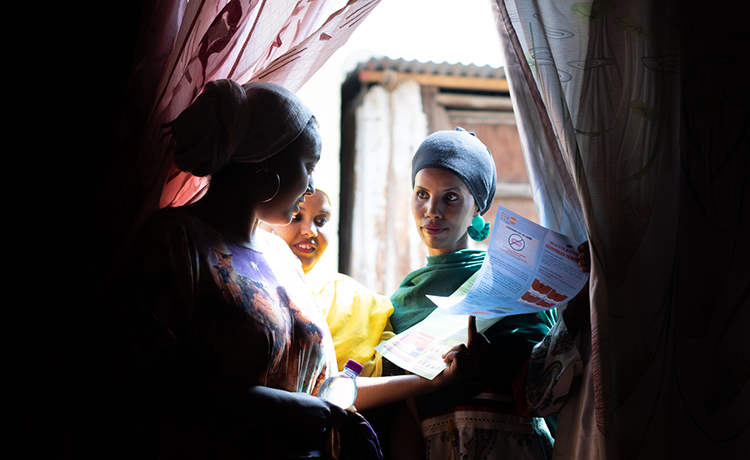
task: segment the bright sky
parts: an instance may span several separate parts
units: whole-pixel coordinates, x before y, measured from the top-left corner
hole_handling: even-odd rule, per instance
[[[499,67],[504,65],[490,0],[383,0],[356,30],[341,51],[347,56],[359,50],[366,50],[395,59],[400,58],[411,60],[472,64]]]

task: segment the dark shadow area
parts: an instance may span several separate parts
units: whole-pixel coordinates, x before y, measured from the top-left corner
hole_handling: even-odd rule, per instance
[[[66,10],[50,12],[51,23],[42,26],[44,38],[39,48],[22,48],[20,61],[30,63],[21,70],[32,77],[25,81],[17,76],[10,88],[11,98],[27,95],[16,119],[12,135],[20,140],[14,148],[12,166],[6,173],[10,211],[4,220],[11,229],[7,243],[10,280],[6,281],[5,309],[9,314],[4,328],[11,332],[8,337],[10,365],[6,370],[9,386],[11,437],[22,458],[51,458],[63,436],[80,369],[91,346],[92,328],[90,310],[107,307],[92,304],[93,295],[103,279],[112,247],[119,189],[128,165],[117,161],[115,123],[121,114],[139,25],[140,2],[126,2],[84,11]]]

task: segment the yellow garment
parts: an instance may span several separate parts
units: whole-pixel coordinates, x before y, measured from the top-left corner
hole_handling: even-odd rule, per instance
[[[352,359],[364,366],[360,376],[372,377],[382,375],[382,356],[374,350],[374,347],[394,336],[389,318],[393,311],[393,307],[388,297],[374,293],[353,279],[343,274],[322,277],[308,272],[308,282],[329,326],[333,338],[339,371],[342,370],[348,359]]]

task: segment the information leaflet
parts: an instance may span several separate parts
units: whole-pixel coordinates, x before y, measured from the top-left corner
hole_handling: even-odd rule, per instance
[[[498,205],[497,212],[488,250],[481,269],[449,297],[426,296],[439,307],[424,320],[379,346],[375,349],[395,364],[422,377],[432,379],[445,368],[441,356],[452,347],[467,340],[468,316],[476,316],[478,331],[483,332],[496,322],[509,315],[535,313],[553,308],[578,294],[588,280],[588,273],[581,272],[577,256],[579,243],[566,236],[545,228]]]

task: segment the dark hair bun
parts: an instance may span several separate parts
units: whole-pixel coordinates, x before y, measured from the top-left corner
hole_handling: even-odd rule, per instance
[[[207,83],[201,95],[179,115],[172,125],[172,133],[176,142],[174,150],[174,162],[179,169],[197,176],[213,175],[230,162],[235,163],[257,163],[275,155],[296,139],[313,117],[312,112],[293,92],[277,84],[266,82],[249,82],[241,86],[232,80],[218,80]]]
[[[173,121],[171,130],[176,142],[174,149],[174,162],[179,169],[197,176],[208,176],[218,171],[230,160],[233,143],[229,136],[236,132],[236,125],[242,117],[245,109],[245,90],[238,84],[230,80],[218,80],[207,83],[201,95]]]

